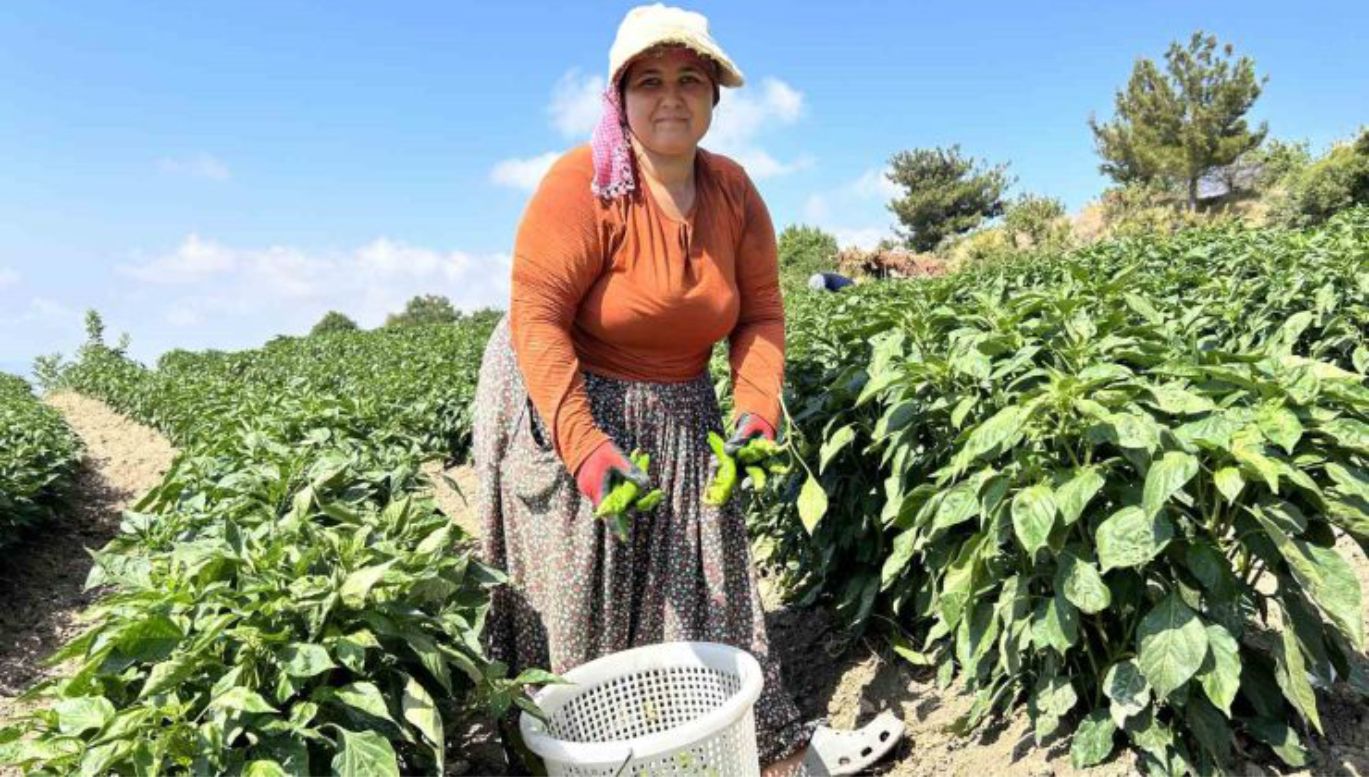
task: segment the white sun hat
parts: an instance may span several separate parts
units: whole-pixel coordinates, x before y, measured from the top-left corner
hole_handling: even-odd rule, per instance
[[[708,30],[708,20],[702,14],[676,7],[656,3],[631,8],[621,22],[609,55],[609,84],[615,83],[622,70],[633,58],[657,45],[674,43],[683,45],[698,54],[716,62],[719,66],[718,85],[734,88],[742,86],[744,82],[742,73],[711,36]]]

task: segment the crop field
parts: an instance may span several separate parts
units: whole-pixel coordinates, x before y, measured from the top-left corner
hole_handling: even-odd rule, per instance
[[[1358,209],[1308,231],[1222,227],[974,265],[939,278],[877,283],[789,299],[785,430],[792,467],[746,493],[754,554],[795,606],[828,607],[848,630],[890,642],[898,657],[975,700],[952,729],[964,735],[1024,710],[1039,741],[1063,741],[1081,770],[1128,752],[1156,773],[1219,773],[1243,757],[1281,768],[1312,767],[1310,741],[1326,728],[1317,703],[1333,691],[1369,706],[1365,594],[1343,549],[1369,543],[1369,210]],[[37,708],[0,729],[0,763],[39,773],[438,774],[459,752],[450,736],[463,719],[521,705],[520,687],[548,679],[536,670],[515,678],[480,652],[479,636],[496,572],[477,562],[467,536],[424,493],[423,462],[466,457],[476,373],[494,315],[478,314],[456,325],[280,339],[247,353],[169,353],[151,370],[107,350],[89,349],[59,383],[163,431],[182,451],[161,483],[125,514],[120,534],[99,552],[89,582],[102,590],[85,630],[53,657],[68,669],[29,692]],[[11,515],[35,515],[78,456],[75,438],[22,387],[0,384],[1,443],[21,428],[28,446],[0,445],[0,542]],[[721,398],[729,391],[722,357],[713,363]]]
[[[39,523],[48,516],[69,482],[80,456],[80,444],[57,412],[41,404],[25,380],[0,373],[0,549],[10,543],[21,528]]]

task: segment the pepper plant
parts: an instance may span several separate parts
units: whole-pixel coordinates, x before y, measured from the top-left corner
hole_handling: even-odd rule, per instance
[[[865,289],[792,307],[788,409],[805,464],[751,508],[758,557],[778,568],[797,596],[830,596],[851,625],[885,624],[904,658],[934,668],[945,684],[958,676],[976,699],[957,729],[967,732],[991,714],[1024,703],[1040,739],[1071,732],[1075,765],[1094,765],[1128,742],[1148,766],[1167,772],[1216,772],[1232,763],[1233,745],[1267,747],[1291,766],[1307,761],[1294,719],[1320,731],[1315,691],[1335,683],[1369,693],[1364,670],[1363,593],[1336,542],[1369,543],[1369,274],[1369,213],[1361,209],[1313,233],[1234,229],[1193,232],[1165,241],[1122,241],[1064,256],[1043,255],[971,269],[943,279]]]

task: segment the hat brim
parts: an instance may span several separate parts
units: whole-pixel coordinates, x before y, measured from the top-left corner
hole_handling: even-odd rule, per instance
[[[693,39],[669,37],[652,40],[627,56],[612,77],[614,83],[618,82],[633,62],[644,54],[660,46],[680,45],[717,64],[717,80],[720,87],[738,88],[744,85],[744,76],[722,51]]]
[[[677,45],[685,48],[717,64],[717,85],[725,86],[729,89],[736,89],[747,81],[742,74],[726,55],[718,49],[706,47],[699,42],[682,38],[661,38],[630,54],[613,76],[613,81],[617,81],[639,57],[655,48]]]

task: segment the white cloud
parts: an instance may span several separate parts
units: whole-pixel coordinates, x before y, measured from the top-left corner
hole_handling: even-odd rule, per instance
[[[408,299],[421,293],[446,295],[458,308],[507,307],[511,258],[504,253],[480,255],[459,251],[440,251],[381,237],[351,250],[314,252],[291,246],[234,247],[191,234],[170,253],[118,268],[123,276],[156,288],[133,289],[133,295],[158,299],[150,314],[155,319],[133,327],[136,341],[138,331],[195,330],[233,340],[229,347],[247,347],[280,333],[302,334],[328,310],[339,310],[367,328],[382,324],[386,315],[401,310]],[[166,338],[179,345],[201,348],[182,337]],[[167,287],[174,285],[180,292],[168,298]]]
[[[854,196],[869,198],[877,198],[884,202],[894,199],[903,195],[903,189],[888,178],[891,169],[886,167],[882,169],[869,169],[854,181],[847,185],[849,190]]]
[[[138,264],[124,264],[116,266],[116,272],[147,282],[168,285],[193,283],[234,270],[239,257],[232,251],[221,245],[201,239],[197,234],[191,233],[182,243],[176,251]]]
[[[903,189],[887,179],[888,168],[869,168],[854,178],[829,190],[812,194],[805,200],[802,211],[805,221],[832,234],[843,247],[853,245],[866,249],[874,248],[881,239],[895,237],[891,226],[873,226],[871,222],[880,221],[892,225],[893,217],[886,207],[889,201],[901,195]]]
[[[208,153],[202,152],[179,158],[165,157],[158,160],[157,165],[162,172],[170,174],[220,181],[228,180],[231,176],[228,166],[222,161]]]
[[[552,151],[535,157],[524,159],[509,159],[497,163],[490,173],[490,180],[498,185],[530,191],[535,190],[543,177],[563,152]]]
[[[6,267],[0,267],[0,289],[8,286],[17,285],[21,278],[20,274],[14,269]]]
[[[547,109],[552,118],[553,125],[563,136],[576,139],[587,139],[600,119],[602,105],[601,96],[605,86],[605,79],[601,76],[584,75],[577,69],[572,69],[563,75],[554,87],[551,102]]]
[[[762,147],[761,142],[765,133],[777,127],[796,123],[806,110],[802,93],[778,79],[768,78],[762,80],[756,95],[745,90],[723,89],[719,105],[715,109],[713,123],[703,141],[705,147],[734,158],[745,167],[752,178],[761,179],[785,175],[813,165],[812,157],[804,156],[788,161],[779,161]]]
[[[837,241],[838,245],[844,248],[854,246],[867,250],[875,248],[882,239],[896,237],[889,229],[874,227],[848,228],[844,227],[835,227],[830,230]]]
[[[20,321],[31,323],[58,323],[80,319],[80,314],[74,309],[58,302],[44,297],[35,297],[30,302],[28,309],[18,317]]]

